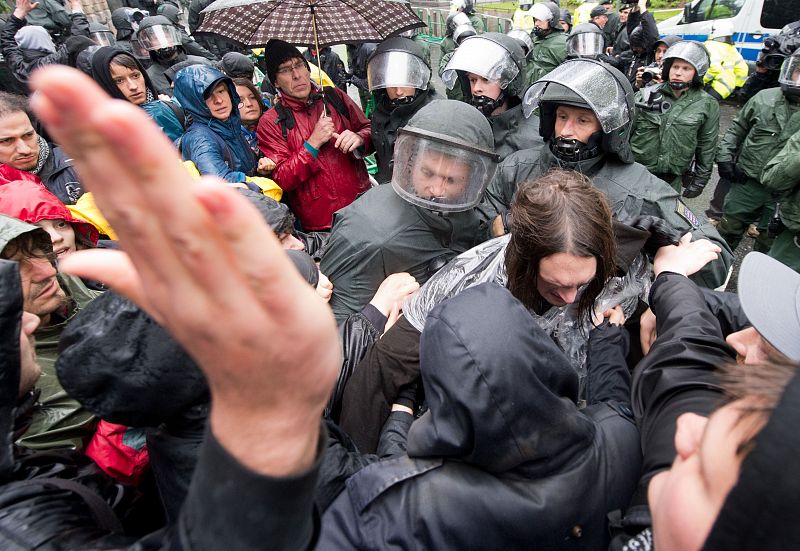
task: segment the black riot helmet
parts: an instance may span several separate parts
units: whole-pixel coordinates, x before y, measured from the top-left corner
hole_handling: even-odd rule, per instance
[[[603,32],[598,26],[592,23],[584,23],[573,28],[567,39],[566,44],[567,58],[575,58],[580,57],[596,59],[605,53],[605,40]]]
[[[574,162],[592,158],[604,153],[616,155],[622,162],[633,163],[634,159],[629,143],[634,111],[634,92],[628,79],[616,69],[600,61],[584,58],[578,58],[566,61],[533,84],[526,92],[523,99],[523,112],[527,118],[538,108],[540,119],[540,133],[556,157],[565,162]],[[573,140],[562,140],[555,136],[555,122],[556,110],[559,105],[567,105],[592,110],[602,129],[586,145]]]
[[[567,23],[567,27],[566,32],[571,32],[573,27],[573,23],[572,16],[567,8],[561,8],[560,11],[559,22],[563,22]]]
[[[381,42],[370,56],[367,63],[367,79],[369,90],[377,95],[384,94],[386,88],[400,87],[413,88],[417,91],[414,95],[395,100],[394,107],[398,104],[409,103],[414,99],[419,92],[428,89],[431,76],[431,70],[425,59],[421,46],[413,40],[402,36],[395,36]]]
[[[117,39],[126,39],[131,37],[138,30],[140,22],[149,15],[147,12],[135,8],[123,7],[114,10],[111,15],[111,22],[117,31]]]

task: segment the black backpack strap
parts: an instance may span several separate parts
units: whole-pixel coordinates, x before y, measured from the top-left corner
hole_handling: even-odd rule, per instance
[[[183,108],[171,101],[166,101],[160,100],[168,106],[172,111],[174,113],[182,128],[185,131],[188,125],[185,112]]]
[[[19,488],[43,488],[52,487],[71,492],[78,495],[85,502],[97,524],[98,528],[105,531],[120,534],[125,533],[122,524],[108,503],[95,492],[78,482],[72,480],[56,478],[40,478],[13,482],[7,485]]]
[[[348,112],[347,107],[342,99],[338,94],[335,87],[324,87],[324,101],[335,109],[344,119],[348,120]]]
[[[275,104],[276,113],[278,113],[278,117],[274,122],[280,126],[282,135],[285,141],[288,139],[288,130],[295,128],[295,119],[291,110],[287,108],[279,102]]]

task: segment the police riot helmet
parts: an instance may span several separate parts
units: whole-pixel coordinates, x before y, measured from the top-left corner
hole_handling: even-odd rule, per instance
[[[508,36],[516,40],[522,46],[524,55],[527,57],[530,54],[533,48],[533,42],[528,32],[520,29],[513,29],[507,32]]]
[[[568,58],[584,57],[597,59],[600,55],[604,54],[605,42],[603,31],[596,25],[592,23],[583,23],[573,28],[567,39],[566,48]]]
[[[446,23],[446,36],[447,36],[452,38],[454,32],[457,27],[461,25],[471,25],[471,23],[468,16],[462,12],[455,12],[447,16]]]
[[[397,36],[382,41],[367,60],[367,78],[369,90],[373,92],[391,87],[408,87],[420,90],[427,90],[431,76],[431,70],[425,59],[421,46],[409,38]]]
[[[454,52],[442,73],[442,80],[450,90],[455,86],[458,76],[457,70],[476,74],[482,77],[495,82],[510,95],[514,96],[522,93],[524,85],[524,74],[526,66],[525,56],[521,45],[514,39],[501,33],[485,33],[481,35],[468,37]]]
[[[459,45],[468,37],[477,35],[477,33],[472,25],[473,24],[463,24],[458,26],[457,26],[453,34],[453,39],[456,44]]]
[[[394,149],[394,169],[392,177],[392,187],[401,198],[417,206],[441,213],[465,211],[475,207],[481,200],[486,187],[493,177],[497,167],[498,157],[495,152],[491,125],[478,111],[463,102],[455,100],[435,100],[420,109],[398,133]]]
[[[519,5],[519,9],[525,11],[529,10],[533,4],[533,0],[520,0]]]
[[[677,59],[687,62],[695,69],[695,75],[691,84],[696,87],[703,85],[703,78],[708,70],[710,65],[710,57],[707,50],[700,42],[685,40],[681,40],[669,47],[662,59],[662,81],[669,82],[669,73],[673,62]],[[669,83],[673,88],[680,88],[679,83]]]
[[[797,101],[800,100],[800,51],[796,51],[795,53],[785,59],[782,65],[778,80],[780,86],[785,96],[790,99]]]
[[[117,29],[118,35],[123,35],[119,37],[128,36],[138,30],[140,22],[150,14],[137,8],[123,7],[114,10],[111,15],[111,24]]]
[[[166,17],[160,15],[145,17],[140,24],[136,37],[142,46],[151,53],[159,50],[176,47],[182,44],[178,30],[175,27]]]
[[[172,4],[166,3],[158,6],[157,14],[165,17],[171,21],[174,25],[178,25],[181,12],[180,8]]]
[[[105,25],[99,23],[93,22],[89,24],[89,37],[99,46],[114,46],[116,43],[116,38],[109,28]]]
[[[622,162],[630,163],[634,161],[629,142],[634,110],[634,92],[628,79],[619,71],[607,64],[593,59],[577,58],[566,61],[533,84],[526,92],[523,99],[523,112],[527,118],[538,108],[540,119],[540,134],[549,145],[554,154],[563,161],[572,162],[594,157],[602,152],[616,155]],[[556,110],[559,105],[567,105],[592,110],[602,128],[593,144],[560,144],[555,132],[555,120]]]
[[[546,1],[534,4],[528,14],[536,20],[545,21],[549,24],[549,29],[541,29],[535,26],[533,32],[538,37],[542,37],[552,31],[558,31],[562,30],[559,23],[560,17],[560,8],[553,2]]]

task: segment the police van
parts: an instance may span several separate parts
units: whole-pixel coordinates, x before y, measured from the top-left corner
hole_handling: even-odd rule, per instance
[[[784,26],[800,19],[800,0],[695,0],[685,5],[683,13],[659,23],[658,28],[661,35],[678,35],[685,39],[704,42],[715,29],[723,26],[734,29],[733,40],[734,44],[746,61],[755,62],[761,49],[762,43],[765,37],[779,33]]]

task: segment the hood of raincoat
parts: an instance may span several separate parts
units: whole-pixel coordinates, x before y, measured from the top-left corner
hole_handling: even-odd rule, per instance
[[[76,233],[82,236],[93,245],[97,244],[99,234],[95,227],[85,221],[75,218],[67,207],[54,195],[42,185],[29,181],[15,181],[4,185],[0,186],[0,213],[16,218],[29,224],[35,224],[43,220],[63,219],[71,224]]]
[[[108,95],[116,99],[127,100],[123,93],[115,83],[110,72],[110,64],[113,58],[121,54],[126,54],[134,59],[139,70],[142,74],[147,88],[151,93],[153,98],[157,97],[156,91],[146,70],[141,64],[139,60],[129,52],[115,47],[109,47],[105,46],[98,49],[93,55],[91,61],[92,76]]]
[[[47,233],[42,229],[12,217],[6,216],[0,213],[0,252],[3,251],[10,241],[23,234],[30,232],[39,232],[47,236]],[[49,235],[45,241],[48,243],[50,242]],[[52,250],[45,252],[52,252]]]
[[[412,425],[408,438],[408,455],[414,457],[440,457],[460,460],[496,473],[514,471],[529,476],[540,476],[561,468],[593,442],[595,428],[591,421],[577,410],[578,379],[566,356],[539,326],[523,305],[506,288],[494,283],[486,283],[466,290],[435,308],[427,319],[420,343],[420,369],[430,410]]]
[[[172,418],[191,406],[208,400],[208,390],[205,378],[195,363],[178,343],[156,322],[146,313],[128,300],[108,290],[90,303],[73,318],[63,332],[60,341],[60,354],[56,364],[57,376],[66,392],[99,418],[129,426],[156,426]]]
[[[182,107],[192,115],[193,124],[200,124],[208,126],[229,142],[235,139],[237,143],[241,140],[241,121],[238,108],[240,99],[230,78],[214,67],[203,65],[192,65],[181,70],[175,75],[174,86],[174,96]],[[224,121],[214,119],[205,101],[206,96],[220,81],[225,82],[232,99],[232,109],[230,117]]]
[[[14,464],[13,443],[13,436],[15,409],[18,399],[21,355],[19,347],[23,298],[17,262],[0,260],[0,341],[2,345],[0,349],[0,481],[5,480],[11,472]]]
[[[44,27],[35,25],[27,25],[19,30],[15,35],[15,39],[19,47],[23,49],[39,51],[53,54],[56,50],[55,44],[47,31]]]

